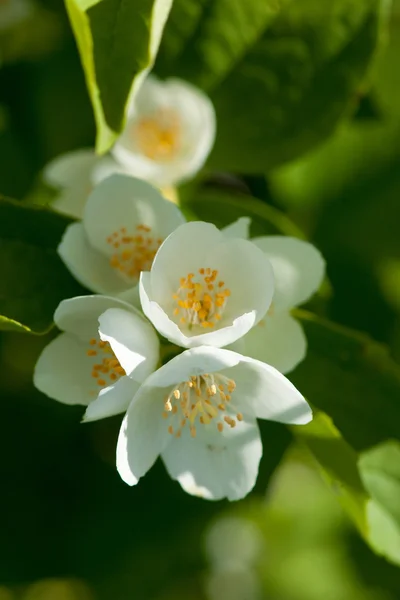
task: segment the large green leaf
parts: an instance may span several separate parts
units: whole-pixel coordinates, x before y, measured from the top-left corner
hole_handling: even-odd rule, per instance
[[[383,7],[387,5],[386,0],[333,0],[329,3],[318,0],[285,0],[281,2],[252,0],[211,0],[198,3],[194,0],[175,0],[161,49],[158,70],[163,75],[174,74],[190,80],[208,91],[216,107],[218,122],[218,136],[209,163],[211,167],[244,172],[262,172],[301,154],[330,134],[338,121],[355,102],[357,94],[364,80],[378,41]],[[185,13],[188,25],[183,28],[181,17]]]
[[[296,369],[291,378],[312,404],[329,415],[340,432],[354,449],[361,451],[392,438],[400,440],[400,368],[390,357],[387,349],[366,336],[336,325],[303,311],[297,311],[306,334],[308,342],[308,351],[306,360]]]
[[[52,211],[30,205],[24,205],[10,200],[0,199],[0,329],[42,333],[51,327],[54,310],[62,299],[82,293],[82,289],[71,276],[57,254],[56,249],[64,230],[71,220]]]
[[[94,111],[97,127],[97,150],[101,153],[109,149],[124,126],[128,99],[131,92],[152,65],[156,55],[164,25],[173,0],[66,0],[66,5],[77,42]]]

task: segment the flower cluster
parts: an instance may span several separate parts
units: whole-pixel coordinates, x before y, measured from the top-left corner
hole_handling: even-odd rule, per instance
[[[124,413],[117,448],[117,468],[123,480],[134,486],[160,455],[169,473],[188,493],[211,499],[240,499],[255,485],[262,448],[257,419],[266,419],[289,424],[305,424],[313,417],[309,405],[283,373],[290,371],[305,357],[306,341],[302,328],[289,311],[306,300],[318,289],[324,274],[324,261],[314,246],[294,238],[271,236],[249,239],[250,218],[243,217],[222,230],[207,222],[187,222],[178,207],[148,182],[125,173],[114,173],[98,183],[79,209],[82,219],[68,227],[57,251],[73,275],[94,294],[62,301],[53,318],[61,333],[43,351],[35,367],[34,383],[42,392],[63,403],[85,405],[84,422]],[[155,176],[162,185],[190,174],[205,160],[214,134],[213,114],[208,104],[192,89],[174,81],[165,84],[166,95],[157,96],[161,83],[149,79],[131,111],[128,125],[113,152],[125,166],[149,179]],[[170,112],[171,98],[179,98],[178,106],[192,112],[197,101],[197,119],[189,125]],[[93,156],[81,155],[74,166],[86,171],[93,168]],[[192,143],[193,152],[184,174],[182,158]],[[196,127],[206,129],[203,139],[195,141]]]

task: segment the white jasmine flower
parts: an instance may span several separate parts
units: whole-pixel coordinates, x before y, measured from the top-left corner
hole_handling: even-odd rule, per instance
[[[56,311],[54,317],[55,323],[63,332],[45,347],[36,364],[34,374],[34,384],[41,392],[54,399],[65,404],[72,405],[78,404],[88,406],[84,417],[86,421],[95,420],[124,412],[144,379],[156,368],[159,358],[159,342],[154,330],[140,313],[124,302],[113,298],[102,296],[83,296],[62,301]],[[119,353],[120,359],[117,358],[109,344],[98,336],[99,316],[110,308],[116,310],[122,317],[131,334],[129,359],[125,360],[124,353]]]
[[[30,17],[33,11],[34,7],[33,3],[28,0],[1,0],[0,5],[0,33],[11,28]]]
[[[101,157],[97,156],[93,149],[80,149],[58,156],[48,164],[43,171],[43,179],[49,185],[60,191],[51,206],[56,210],[76,218],[82,218],[86,202],[95,185],[110,175],[116,173],[126,172],[111,156]]]
[[[290,314],[290,310],[308,300],[317,290],[321,284],[325,271],[325,262],[319,251],[311,244],[295,238],[280,236],[267,236],[255,238],[251,240],[258,248],[262,250],[271,263],[274,271],[275,289],[272,304],[267,313],[251,331],[232,346],[233,349],[273,366],[283,373],[291,371],[305,357],[307,346],[307,341],[300,323]]]
[[[85,206],[82,222],[73,224],[68,227],[58,248],[61,258],[78,281],[94,292],[117,296],[136,287],[141,271],[150,269],[155,255],[160,245],[169,234],[186,220],[175,204],[164,199],[160,192],[145,182],[132,177],[116,174],[99,183],[90,195]]]
[[[193,177],[201,168],[205,162],[214,143],[216,126],[214,108],[208,97],[197,88],[179,79],[170,79],[166,81],[161,81],[150,75],[143,83],[135,97],[129,113],[127,125],[112,151],[117,161],[135,175],[158,186],[169,186]]]
[[[302,396],[286,378],[271,366],[228,350],[202,346],[185,351],[148,377],[138,391],[128,409],[121,427],[117,448],[117,468],[123,480],[130,485],[135,485],[161,455],[170,476],[179,481],[184,490],[191,494],[217,500],[226,497],[230,500],[241,499],[252,489],[256,481],[262,449],[257,417],[289,424],[305,424],[312,419],[311,409]],[[108,340],[117,357],[121,360],[128,352],[132,337],[127,330],[114,322],[114,310],[109,310],[99,318],[101,337]]]
[[[207,345],[221,347],[232,343],[249,331],[264,316],[270,305],[273,294],[273,274],[271,265],[263,252],[252,243],[244,239],[228,238],[212,224],[201,222],[191,222],[180,226],[167,238],[158,251],[150,271],[142,273],[139,287],[142,310],[160,333],[172,342],[184,347]]]

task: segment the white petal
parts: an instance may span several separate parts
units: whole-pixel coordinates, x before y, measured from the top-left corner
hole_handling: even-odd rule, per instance
[[[93,337],[98,337],[98,320],[101,314],[111,308],[120,308],[134,312],[139,315],[130,305],[123,301],[112,297],[97,295],[88,295],[76,297],[62,301],[57,308],[54,315],[54,321],[58,328],[69,333],[73,334],[87,342]]]
[[[267,255],[273,266],[275,278],[275,287],[274,304],[277,309],[289,309],[303,303],[310,298],[313,293],[317,291],[323,279],[325,271],[325,262],[320,252],[311,244],[295,238],[280,236],[266,236],[252,239],[252,242],[258,246]]]
[[[307,341],[301,325],[287,312],[272,314],[265,317],[243,337],[234,344],[231,349],[266,363],[276,368],[282,373],[287,373],[293,370],[304,358],[306,354],[307,345]]]
[[[117,415],[126,411],[140,386],[141,385],[127,376],[123,376],[114,385],[103,389],[97,398],[90,403],[83,418],[83,422],[93,421]]]
[[[216,127],[214,107],[208,97],[196,88],[185,82],[175,79],[171,79],[165,82],[158,81],[153,77],[148,77],[141,87],[135,99],[126,128],[113,149],[114,155],[119,162],[129,169],[131,173],[141,177],[159,186],[173,185],[180,181],[192,177],[203,165],[214,143]],[[166,160],[154,160],[143,154],[135,134],[136,126],[142,118],[156,118],[156,111],[165,109],[172,110],[178,119],[180,134],[179,148],[174,155]]]
[[[51,208],[61,213],[78,219],[82,218],[84,207],[90,192],[87,185],[79,186],[79,182],[77,185],[69,188],[66,188],[60,192],[55,200],[51,204]]]
[[[227,427],[221,433],[212,425],[198,427],[196,438],[192,438],[187,428],[183,429],[181,437],[173,440],[162,453],[162,458],[171,477],[178,480],[184,490],[190,494],[214,500],[218,500],[226,497],[230,500],[238,500],[247,495],[254,486],[257,477],[259,464],[262,454],[262,445],[257,424],[255,420],[243,421],[234,429]]]
[[[249,217],[241,217],[221,230],[226,238],[234,238],[249,239],[249,231],[251,220]]]
[[[246,414],[254,414],[259,418],[290,424],[307,424],[312,418],[312,410],[302,395],[285,376],[271,366],[249,357],[239,355],[241,360],[238,365],[225,371],[226,375],[234,380],[236,384],[236,388],[232,395],[232,405]]]
[[[183,352],[169,361],[147,378],[144,385],[154,388],[165,388],[169,389],[175,384],[180,383],[189,379],[191,375],[200,375],[206,373],[215,372],[233,367],[239,364],[242,357],[237,353],[213,347],[204,346],[190,349]]]
[[[85,203],[92,189],[91,172],[99,159],[92,150],[80,150],[57,157],[44,168],[43,177],[48,184],[61,189],[60,193],[51,206],[58,211],[77,218],[82,218]]]
[[[99,158],[91,172],[91,179],[94,185],[98,185],[102,181],[108,177],[114,174],[118,173],[127,174],[127,171],[109,155]]]
[[[65,404],[72,405],[78,404],[87,405],[97,396],[99,389],[92,377],[92,361],[86,354],[88,346],[73,336],[63,333],[48,344],[41,353],[35,367],[34,374],[34,385],[42,392],[48,396]]]
[[[129,288],[118,294],[118,298],[132,306],[141,311],[141,307],[139,291],[139,284]]]
[[[93,150],[89,149],[83,149],[70,152],[57,157],[45,166],[43,173],[43,178],[46,183],[55,187],[69,187],[74,184],[77,179],[84,179],[90,182],[90,175],[91,171],[98,159]]]
[[[256,314],[256,323],[264,316],[271,303],[274,292],[274,278],[272,266],[263,253],[250,242],[242,239],[227,239],[214,248],[210,248],[209,254],[206,258],[207,264],[218,270],[219,274],[231,292],[220,326],[224,325],[229,321],[237,316],[254,310]]]
[[[63,261],[76,279],[83,285],[94,292],[115,295],[117,295],[129,287],[126,283],[111,266],[108,258],[96,251],[89,243],[86,237],[82,223],[74,223],[68,226],[58,247],[58,252]]]
[[[114,353],[128,376],[141,383],[156,368],[159,358],[159,343],[158,338],[154,330],[148,322],[141,316],[130,311],[117,308],[113,308],[103,313],[99,318],[99,331],[101,339],[109,342]]]
[[[151,235],[156,238],[164,238],[185,221],[183,216],[178,207],[164,198],[159,191],[144,181],[123,174],[114,174],[98,184],[88,199],[85,209],[83,221],[84,227],[90,243],[94,248],[108,257],[115,253],[115,248],[106,240],[112,234],[126,227],[126,235],[137,235],[136,226],[145,225],[151,228]]]
[[[151,271],[151,276],[153,299],[161,304],[165,303],[168,297],[172,304],[172,295],[176,292],[180,277],[186,277],[191,271],[195,272],[200,268],[206,266],[205,263],[209,250],[224,240],[223,234],[212,224],[203,222],[189,222],[177,228],[163,243],[155,257]]]
[[[137,393],[129,407],[121,426],[117,447],[117,468],[122,479],[129,485],[135,485],[138,481],[151,467],[159,455],[171,440],[165,421],[162,417],[163,409],[163,398],[158,396],[150,387],[142,386]]]

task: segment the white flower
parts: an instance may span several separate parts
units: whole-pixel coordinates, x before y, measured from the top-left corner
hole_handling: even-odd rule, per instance
[[[272,304],[268,312],[250,332],[231,346],[232,349],[267,363],[273,366],[283,373],[291,371],[306,355],[307,341],[300,323],[290,314],[290,310],[308,300],[319,287],[323,279],[325,271],[325,262],[319,251],[311,244],[295,238],[280,236],[265,236],[250,240],[263,251],[271,263],[274,271],[275,289]]]
[[[174,204],[164,199],[160,192],[145,182],[132,177],[116,174],[98,184],[89,197],[84,209],[83,222],[73,224],[68,227],[58,248],[61,258],[78,281],[94,292],[117,296],[137,286],[140,272],[151,268],[154,256],[164,239],[185,220],[182,214]]]
[[[114,147],[112,152],[118,162],[127,168],[129,172],[158,186],[168,186],[193,177],[201,168],[205,162],[214,143],[216,126],[214,108],[208,97],[198,89],[182,80],[170,79],[163,82],[151,76],[144,81],[134,99],[125,129]]]
[[[34,7],[33,3],[28,0],[2,0],[0,3],[0,33],[11,28],[30,17],[33,11]]]
[[[311,409],[302,396],[286,378],[271,366],[228,350],[204,346],[185,351],[148,377],[139,389],[127,411],[121,427],[117,448],[117,468],[123,480],[130,485],[135,485],[161,455],[170,476],[178,481],[187,493],[210,499],[222,499],[236,500],[245,496],[255,485],[262,448],[257,417],[289,424],[305,424],[312,419]],[[100,331],[103,338],[106,331],[110,345],[120,360],[130,350],[124,344],[132,339],[128,331],[115,325],[110,311],[100,317]]]
[[[68,405],[87,405],[84,421],[94,420],[118,414],[125,411],[142,382],[157,366],[159,358],[159,342],[154,330],[140,313],[124,302],[113,298],[102,296],[83,296],[62,301],[56,311],[54,317],[55,323],[63,332],[45,347],[36,364],[34,374],[34,383],[37,388],[51,398]],[[124,360],[124,353],[119,353],[120,359],[117,358],[107,341],[100,339],[98,332],[100,315],[109,309],[113,312],[116,324],[119,318],[129,330],[131,335],[129,360]]]
[[[43,172],[43,179],[49,185],[60,191],[51,205],[55,210],[76,218],[82,218],[86,202],[95,185],[113,173],[126,172],[111,156],[100,157],[95,154],[93,149],[80,149],[59,156],[47,164]]]
[[[265,314],[269,307],[273,296],[273,275],[272,268],[264,253],[252,243],[244,239],[228,238],[212,224],[201,222],[191,222],[180,226],[167,238],[158,251],[150,271],[142,273],[139,287],[142,310],[161,334],[172,342],[184,347],[207,345],[221,347],[232,343],[249,331]]]

